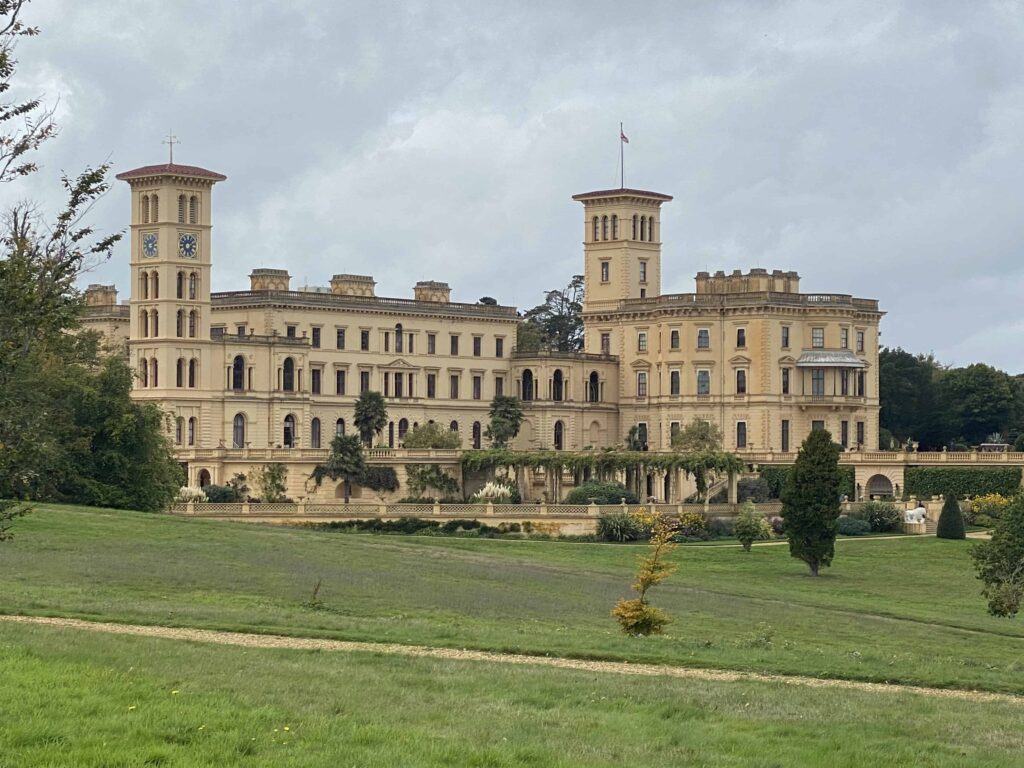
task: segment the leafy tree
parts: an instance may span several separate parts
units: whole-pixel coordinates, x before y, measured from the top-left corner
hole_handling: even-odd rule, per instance
[[[641,511],[631,514],[635,517],[638,526],[650,531],[650,554],[641,559],[638,573],[632,588],[639,596],[631,600],[620,599],[612,611],[624,633],[631,635],[642,635],[659,634],[670,620],[664,611],[649,604],[646,596],[649,589],[663,581],[674,572],[676,565],[666,562],[666,558],[676,547],[674,540],[677,531],[674,523],[663,515]]]
[[[496,306],[498,303],[496,299],[492,297],[488,296],[482,296],[478,301],[479,304],[487,306]]]
[[[287,497],[287,467],[281,463],[272,463],[263,466],[257,474],[256,479],[257,487],[259,488],[261,501],[265,503],[276,503],[285,501]]]
[[[365,469],[365,462],[362,451],[362,444],[356,435],[337,435],[332,440],[331,449],[326,462],[315,467],[310,477],[319,489],[324,478],[344,481],[344,502],[348,504],[351,496],[351,486],[353,481],[358,481]]]
[[[574,275],[568,285],[563,289],[547,291],[544,302],[527,311],[524,316],[524,324],[531,330],[519,332],[517,347],[522,350],[535,351],[542,347],[564,352],[580,351],[583,347],[583,330],[582,313],[583,291],[583,275]]]
[[[445,428],[433,421],[412,427],[407,433],[403,441],[404,448],[421,449],[456,449],[461,447],[461,438],[458,433]]]
[[[226,486],[232,489],[236,497],[236,501],[244,501],[248,498],[249,488],[247,482],[247,476],[243,473],[237,473],[227,482]]]
[[[368,446],[372,444],[372,439],[374,434],[380,435],[387,422],[387,413],[386,406],[383,396],[378,392],[368,390],[360,394],[355,404],[354,423],[364,443]]]
[[[673,450],[683,452],[718,451],[722,449],[723,438],[721,431],[715,423],[696,418],[692,422],[683,427],[672,437],[671,446]]]
[[[832,563],[839,514],[842,477],[839,466],[840,447],[833,443],[831,434],[825,430],[813,430],[802,445],[795,463],[788,474],[781,494],[782,510],[791,556],[802,560],[807,564],[811,576],[818,576],[821,567],[828,567]]]
[[[961,436],[971,443],[982,443],[988,434],[1002,430],[1009,422],[1014,412],[1014,388],[1008,375],[990,366],[978,363],[964,368],[946,371],[938,380],[938,405],[955,435]]]
[[[10,529],[14,520],[26,514],[30,511],[30,507],[27,505],[8,500],[0,500],[0,543],[13,538],[13,534]]]
[[[489,412],[490,422],[485,431],[485,435],[491,442],[493,448],[504,448],[519,432],[524,416],[519,399],[513,396],[498,395],[492,400]]]
[[[945,498],[938,522],[936,534],[937,538],[952,539],[965,539],[966,535],[963,515],[958,501],[955,494],[949,493]]]
[[[771,539],[771,528],[767,520],[756,509],[753,503],[747,501],[742,506],[734,524],[734,534],[746,552],[750,552],[753,541]]]
[[[880,425],[882,429],[888,430],[899,444],[912,438],[921,442],[922,446],[929,447],[929,443],[937,441],[940,448],[943,441],[942,429],[937,430],[933,415],[935,403],[935,380],[941,368],[932,356],[915,355],[900,348],[882,348],[879,354],[879,379]]]
[[[1024,496],[1018,496],[1005,510],[1002,517],[995,524],[991,540],[979,543],[971,552],[979,578],[984,583],[983,594],[988,601],[988,612],[994,616],[1013,617],[1018,613],[1024,594]]]

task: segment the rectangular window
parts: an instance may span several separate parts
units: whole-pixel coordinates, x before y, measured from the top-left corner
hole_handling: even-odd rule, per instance
[[[637,372],[637,397],[647,397],[647,372]]]
[[[825,431],[825,424],[824,420],[812,420],[812,431]]]
[[[680,370],[672,370],[670,373],[670,395],[678,396],[680,393]]]
[[[360,393],[364,393],[370,391],[370,371],[360,371]]]
[[[313,327],[311,331],[311,346],[314,348],[320,348],[321,344],[321,328],[317,327]]]
[[[473,387],[472,394],[474,400],[478,400],[482,399],[482,377],[474,374],[472,386]]]
[[[432,373],[427,373],[427,398],[432,399],[436,398],[436,374]]]
[[[705,369],[697,370],[697,395],[710,395],[710,371]]]
[[[336,329],[336,349],[341,350],[345,350],[345,329],[341,328]]]
[[[388,372],[384,372],[383,377],[383,393],[384,397],[390,397],[391,391],[390,383],[391,381],[391,374]]]
[[[790,424],[789,420],[782,420],[781,425],[781,448],[782,452],[789,452],[790,446]]]
[[[824,337],[825,329],[822,327],[812,328],[812,348],[824,348]]]
[[[647,281],[647,261],[639,261],[639,282],[643,283]]]
[[[747,373],[745,369],[736,370],[736,394],[746,394],[747,390]]]
[[[706,328],[699,328],[697,336],[697,349],[710,349],[710,329]]]
[[[313,368],[311,371],[311,390],[312,394],[321,394],[322,372],[320,368]]]
[[[346,395],[346,370],[336,370],[336,395]]]
[[[638,335],[638,351],[642,353],[647,351],[647,336],[646,332],[640,332]]]
[[[450,337],[450,352],[451,356],[458,356],[459,352],[459,336],[452,334]]]
[[[601,261],[601,282],[609,282],[609,261]]]
[[[849,329],[844,327],[840,329],[840,347],[843,349],[848,349],[849,343]]]
[[[674,421],[670,423],[670,438],[673,440],[679,435],[681,428],[680,422]]]
[[[473,336],[473,357],[480,357],[482,353],[482,338],[478,336]]]
[[[396,373],[394,375],[394,396],[401,399],[404,395],[404,377],[402,373]]]
[[[390,351],[390,332],[383,332],[383,351],[387,352]]]
[[[745,449],[747,446],[747,424],[743,420],[736,423],[736,445],[737,449]]]
[[[436,334],[432,333],[427,333],[427,353],[432,355],[436,354]]]
[[[812,396],[824,396],[825,392],[825,369],[821,368],[814,368],[812,371]]]
[[[604,355],[610,355],[610,333],[601,333],[601,353]]]
[[[781,331],[782,336],[782,340],[781,345],[783,349],[788,349],[790,345],[790,326],[782,326]]]
[[[297,326],[293,325],[286,325],[286,338],[296,338],[296,332]]]
[[[844,396],[849,395],[849,371],[846,369],[840,369],[840,394]]]
[[[782,376],[781,380],[782,392],[783,395],[790,395],[790,368],[782,368]]]
[[[865,333],[862,331],[857,331],[856,336],[856,351],[859,353],[863,353],[865,350]]]
[[[495,396],[504,396],[504,377],[500,376],[495,376]]]
[[[863,446],[865,442],[865,423],[862,421],[858,421],[856,424],[856,436],[858,448],[859,447]]]
[[[863,371],[857,371],[857,389],[856,393],[857,397],[866,397],[865,374]]]
[[[407,339],[407,350],[409,354],[414,354],[414,334],[409,333]]]
[[[238,325],[236,329],[238,337],[242,337],[246,336],[246,325]]]
[[[841,423],[841,445],[844,449],[848,447],[849,443],[849,422],[844,419]]]
[[[678,329],[674,329],[670,331],[670,348],[677,351],[680,347],[680,333]]]
[[[360,347],[361,351],[369,351],[370,345],[370,334],[369,330],[361,330],[360,335]]]
[[[495,338],[495,355],[498,359],[503,357],[503,346],[504,338]]]
[[[458,399],[459,395],[459,375],[450,375],[450,399]]]
[[[746,347],[746,333],[744,328],[737,329],[736,346],[741,349]]]

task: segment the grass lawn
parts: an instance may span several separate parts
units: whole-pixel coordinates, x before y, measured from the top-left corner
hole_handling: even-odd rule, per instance
[[[599,767],[603,766],[810,767],[898,766],[959,767],[1019,766],[1024,740],[1021,730],[1022,704],[944,700],[905,693],[874,693],[757,682],[723,683],[636,677],[475,662],[386,657],[373,654],[248,649],[0,623],[0,768],[132,766],[293,766],[302,768],[456,766]]]
[[[989,618],[967,555],[972,543],[922,537],[840,541],[835,565],[819,579],[807,578],[803,564],[789,557],[786,546],[767,546],[746,554],[737,548],[691,546],[676,551],[680,571],[650,596],[676,619],[664,636],[640,640],[621,636],[608,613],[617,598],[626,594],[641,546],[356,535],[67,507],[41,507],[15,525],[17,537],[0,548],[0,611],[97,619],[653,662],[872,680],[889,680],[1024,693],[1024,622]],[[318,579],[326,611],[303,607]]]

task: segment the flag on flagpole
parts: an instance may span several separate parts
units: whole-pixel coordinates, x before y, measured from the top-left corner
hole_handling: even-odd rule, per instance
[[[629,143],[629,140],[620,127],[620,141],[623,143]]]

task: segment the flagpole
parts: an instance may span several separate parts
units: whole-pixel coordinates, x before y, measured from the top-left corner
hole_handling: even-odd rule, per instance
[[[624,143],[622,139],[624,134],[623,129],[623,123],[620,121],[620,188],[624,190]]]

